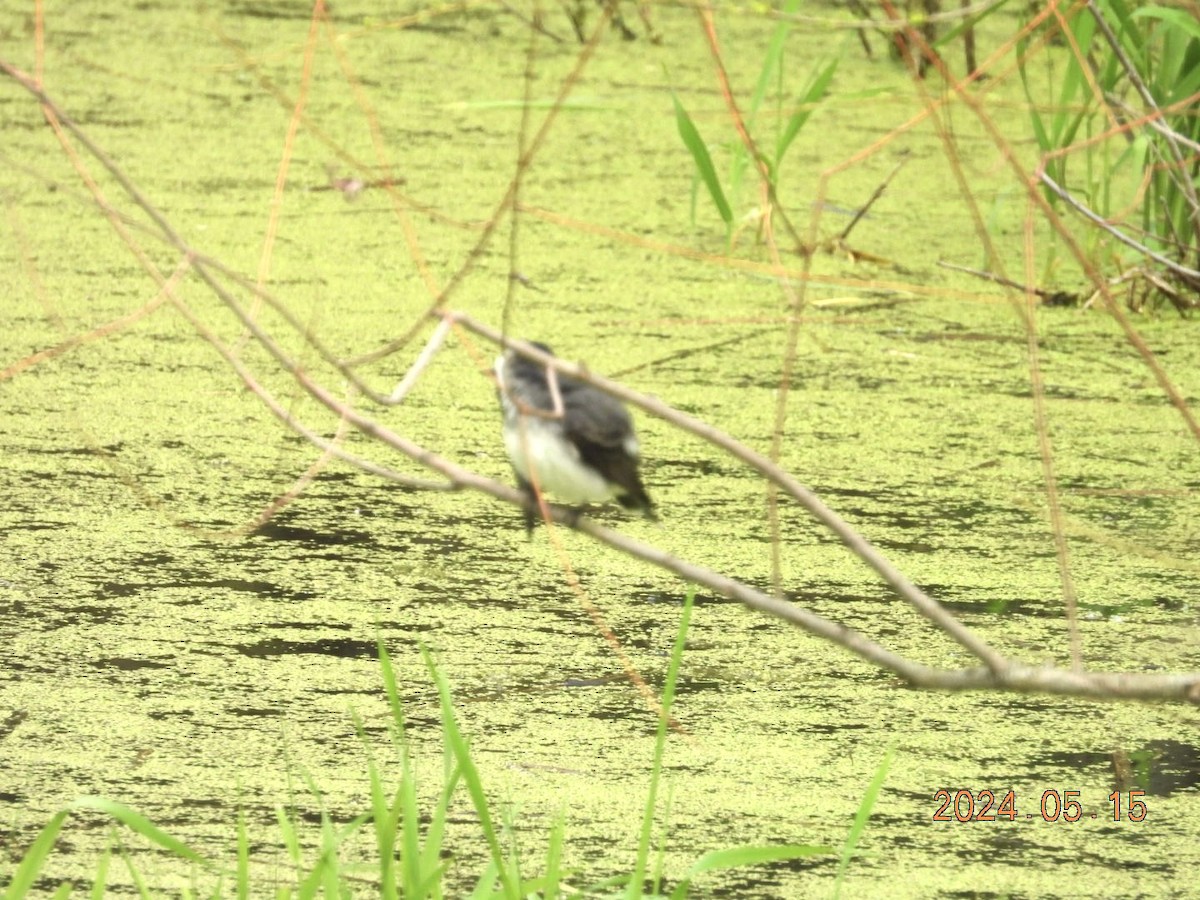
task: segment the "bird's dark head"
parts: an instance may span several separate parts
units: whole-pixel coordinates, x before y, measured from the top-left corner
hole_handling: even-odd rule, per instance
[[[503,366],[510,373],[511,377],[521,380],[533,380],[544,384],[545,378],[545,368],[542,364],[521,355],[513,349],[509,349],[503,358]],[[529,345],[550,356],[554,356],[552,349],[544,343],[536,341],[528,341]]]

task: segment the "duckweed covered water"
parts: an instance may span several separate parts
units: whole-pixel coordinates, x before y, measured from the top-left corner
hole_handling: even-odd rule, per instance
[[[374,647],[383,638],[403,681],[417,763],[431,797],[441,776],[436,694],[415,647],[431,645],[454,688],[460,720],[495,800],[513,805],[525,845],[539,847],[560,808],[580,883],[629,869],[646,788],[656,724],[564,579],[542,531],[527,543],[516,511],[474,493],[415,494],[334,463],[262,530],[238,536],[318,455],[276,422],[181,317],[164,307],[120,334],[87,344],[1,382],[0,555],[0,844],[8,865],[56,810],[83,793],[119,799],[212,855],[231,854],[237,810],[246,812],[262,877],[285,865],[272,812],[279,805],[313,806],[298,778],[311,773],[336,818],[366,809],[368,785],[351,709],[378,735],[388,720]],[[739,843],[840,844],[885,749],[899,750],[846,886],[851,896],[1177,896],[1196,865],[1197,712],[1182,707],[1083,703],[1059,698],[914,692],[856,658],[719,597],[700,595],[674,710],[689,732],[668,748],[670,877],[706,851]],[[845,227],[833,205],[860,205],[905,150],[915,158],[851,239],[891,266],[818,255],[804,319],[782,462],[996,647],[1021,659],[1068,664],[1068,641],[1032,412],[1025,331],[1005,300],[935,262],[978,263],[981,255],[929,129],[916,129],[833,182],[822,233]],[[711,63],[689,12],[660,9],[663,46],[605,40],[575,90],[587,103],[561,113],[527,177],[517,265],[539,290],[518,288],[510,326],[766,449],[770,441],[784,345],[783,299],[748,226],[736,251],[763,264],[753,271],[723,265],[716,216],[690,223],[691,164],[674,131],[668,83],[683,97],[710,141],[726,127]],[[376,186],[348,202],[328,174],[362,175],[342,155],[375,160],[366,96],[401,191],[437,215],[408,211],[432,280],[444,284],[478,236],[513,174],[528,36],[518,20],[492,11],[432,15],[410,28],[387,27],[410,11],[338,6],[335,29],[353,79],[323,43],[291,166],[266,282],[311,331],[345,356],[371,350],[407,328],[431,298],[391,200]],[[46,88],[198,248],[242,272],[257,273],[291,102],[298,90],[308,11],[283,4],[243,4],[204,13],[151,4],[119,11],[83,4],[47,14]],[[1195,443],[1110,319],[1070,310],[1039,311],[1040,354],[1087,663],[1099,670],[1200,669],[1195,600],[1198,508]],[[2,366],[138,308],[156,291],[78,185],[29,96],[3,83]],[[641,415],[646,480],[664,524],[611,516],[620,529],[760,587],[771,581],[763,485],[729,459]],[[787,596],[928,665],[972,664],[797,510],[784,506],[782,572]],[[798,140],[783,175],[783,202],[805,224],[817,176],[921,108],[893,63],[863,60],[850,43],[830,101]],[[404,406],[377,414],[389,426],[485,474],[509,480],[492,387],[460,349],[447,350]],[[559,530],[575,571],[649,683],[661,683],[686,586]],[[702,890],[740,897],[827,896],[837,860],[818,857],[708,880]],[[498,324],[509,285],[504,230],[450,302]],[[1200,389],[1195,334],[1171,320],[1136,323],[1186,395]],[[933,822],[940,789],[1016,793],[1018,822]],[[100,818],[74,820],[49,867],[51,879],[89,879],[110,832]],[[770,25],[749,14],[719,19],[734,86],[749,91]],[[994,178],[1000,246],[1019,254],[1019,220],[993,151],[981,141],[966,164],[980,182]],[[331,434],[334,423],[250,342],[242,357],[295,414]],[[484,859],[465,797],[448,842],[458,857],[450,884],[470,884]],[[1146,790],[1147,821],[1110,821],[1119,759],[1138,759],[1133,786]],[[550,99],[581,50],[543,41],[531,94]],[[31,21],[17,11],[0,14],[3,55],[32,70]],[[193,276],[181,293],[232,344],[241,330]],[[1080,791],[1082,822],[1043,822],[1037,803],[1045,791]],[[194,876],[174,860],[139,852],[152,887],[176,891]],[[328,384],[339,383],[270,311],[262,320]],[[824,32],[796,35],[795,68],[839,45]],[[370,367],[372,382],[390,389],[412,356]],[[405,467],[365,438],[349,436],[349,449]],[[153,259],[170,273],[174,255],[149,241]],[[100,179],[108,197],[132,210],[111,179]],[[663,245],[700,249],[704,261],[666,252]]]

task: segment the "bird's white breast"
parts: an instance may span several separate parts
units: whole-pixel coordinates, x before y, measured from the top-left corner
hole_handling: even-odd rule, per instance
[[[595,503],[605,502],[616,497],[619,489],[609,483],[598,473],[584,464],[576,447],[564,438],[559,422],[531,416],[506,418],[503,435],[506,449],[514,467],[524,480],[537,484],[545,492],[568,504]]]

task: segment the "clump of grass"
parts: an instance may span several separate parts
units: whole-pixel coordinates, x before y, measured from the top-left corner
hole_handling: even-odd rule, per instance
[[[182,890],[182,896],[224,897],[229,884],[239,900],[269,891],[279,898],[346,897],[368,890],[385,898],[439,899],[446,895],[448,868],[453,859],[446,845],[448,810],[461,788],[469,795],[488,856],[469,896],[509,898],[616,895],[631,899],[664,896],[665,826],[655,849],[653,838],[671,710],[693,605],[694,591],[688,591],[668,668],[646,800],[631,871],[587,886],[571,886],[574,873],[564,867],[565,820],[561,811],[553,823],[537,875],[529,876],[515,844],[515,823],[507,816],[494,816],[481,775],[456,718],[450,686],[427,648],[420,651],[439,696],[445,759],[444,778],[433,809],[427,813],[421,807],[402,705],[390,657],[381,641],[379,655],[384,689],[390,709],[389,739],[397,761],[392,788],[356,715],[354,720],[366,752],[370,808],[341,824],[325,809],[320,788],[307,774],[303,781],[321,809],[315,851],[306,850],[301,816],[280,806],[275,813],[280,842],[290,864],[290,875],[273,872],[267,884],[252,876],[250,836],[243,813],[237,816],[232,862],[215,862],[124,804],[96,797],[81,797],[59,810],[42,829],[11,872],[0,898],[14,900],[44,895],[44,868],[71,814],[87,810],[108,816],[119,827],[115,849],[138,893],[146,899],[155,893],[121,842],[121,835],[134,835],[189,866],[193,887]],[[695,881],[712,872],[835,853],[832,847],[800,844],[735,846],[710,852],[698,858],[668,894],[674,900],[688,897]],[[843,849],[837,881],[840,885],[886,771],[889,754],[876,776]],[[111,844],[99,860],[88,892],[93,899],[105,896],[113,853]],[[352,838],[368,838],[375,856],[367,863],[347,861],[345,848]],[[78,886],[65,881],[52,893],[55,898],[68,898]]]
[[[780,18],[764,54],[755,88],[746,112],[746,126],[751,135],[755,134],[758,115],[764,103],[773,92],[777,106],[777,130],[768,152],[759,149],[759,159],[772,195],[778,187],[782,165],[788,150],[827,93],[837,68],[839,56],[815,66],[806,85],[795,98],[791,112],[784,119],[782,106],[786,91],[784,83],[784,52],[792,24],[791,18],[799,7],[799,0],[786,0],[780,11]],[[691,212],[693,224],[696,219],[696,201],[699,184],[703,183],[726,229],[727,241],[732,241],[737,225],[729,197],[738,198],[752,161],[751,154],[744,141],[735,136],[728,144],[731,162],[727,181],[722,183],[708,148],[695,123],[677,96],[672,92],[677,130],[698,171],[693,184]],[[755,143],[760,147],[765,146],[755,135]]]
[[[1139,306],[1150,294],[1183,310],[1200,306],[1194,298],[1200,287],[1200,201],[1197,196],[1195,147],[1200,139],[1200,124],[1192,98],[1200,89],[1200,24],[1186,11],[1159,6],[1131,6],[1123,0],[1093,0],[1064,11],[1062,68],[1054,78],[1039,80],[1033,70],[1028,37],[1018,48],[1022,81],[1030,106],[1030,126],[1043,156],[1042,190],[1051,206],[1069,211],[1087,223],[1086,250],[1096,263],[1109,254],[1124,268],[1140,267],[1146,291],[1131,293],[1131,305]],[[1135,219],[1124,215],[1130,204],[1136,211]]]

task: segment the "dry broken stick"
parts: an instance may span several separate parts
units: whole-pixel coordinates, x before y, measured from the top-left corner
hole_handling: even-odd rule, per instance
[[[1039,297],[1046,306],[1071,306],[1078,305],[1080,301],[1080,296],[1074,293],[1061,291],[1049,291],[1042,289],[1023,285],[1005,277],[986,271],[939,260],[938,265],[944,268],[965,273],[1020,291],[1025,294],[1032,294]]]

